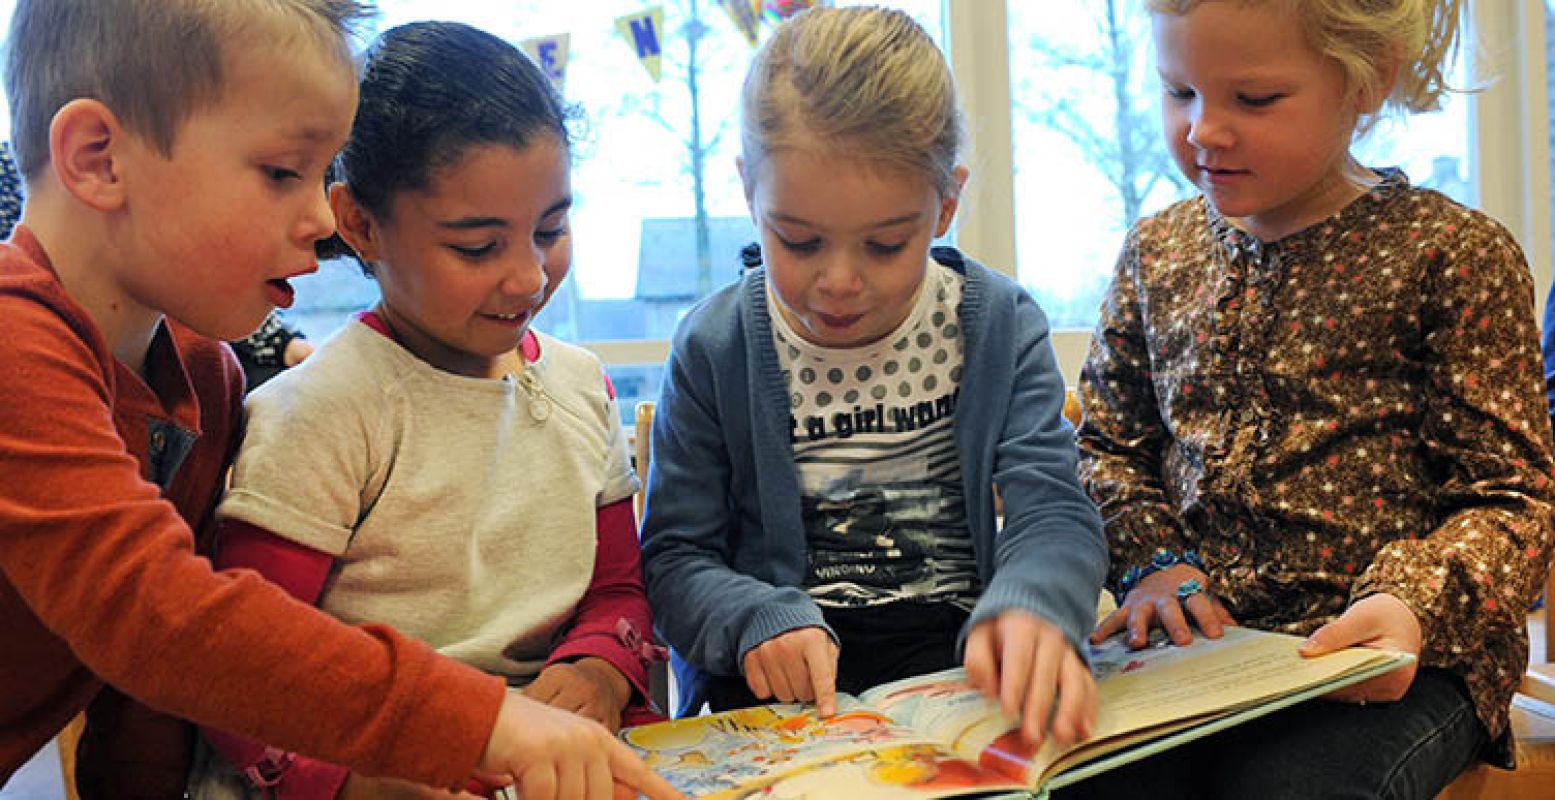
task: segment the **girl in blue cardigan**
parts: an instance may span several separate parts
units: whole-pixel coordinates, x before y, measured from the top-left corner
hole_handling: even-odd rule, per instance
[[[654,428],[643,537],[645,580],[663,638],[675,648],[683,712],[746,705],[765,699],[815,701],[822,716],[835,710],[835,694],[964,663],[970,680],[1019,718],[1029,741],[1084,739],[1094,716],[1094,684],[1077,648],[1090,630],[1107,560],[1098,513],[1077,484],[1073,431],[1061,415],[1064,393],[1041,310],[1017,284],[947,248],[929,248],[949,228],[968,171],[957,163],[962,126],[949,71],[933,40],[904,13],[876,8],[817,8],[792,18],[760,50],[744,84],[741,174],[764,254],[750,253],[753,269],[690,312],[675,335]],[[1003,527],[996,522],[994,486],[1003,500]]]

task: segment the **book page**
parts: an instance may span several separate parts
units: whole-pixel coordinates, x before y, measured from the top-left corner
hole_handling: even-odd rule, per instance
[[[1036,750],[1020,739],[1015,722],[1004,715],[997,705],[966,685],[961,669],[885,684],[862,694],[860,699],[905,727],[930,735],[982,767],[1021,777],[1035,787],[1057,770],[1159,736],[1301,691],[1338,682],[1361,671],[1391,662],[1404,663],[1410,657],[1384,651],[1354,648],[1311,660],[1299,655],[1300,637],[1229,626],[1220,640],[1199,638],[1189,647],[1172,646],[1162,631],[1154,631],[1149,645],[1137,651],[1128,649],[1120,635],[1091,648],[1092,667],[1098,682],[1098,716],[1091,740],[1068,749],[1049,741]]]
[[[886,800],[890,798],[933,798],[1023,789],[1024,783],[970,764],[919,733],[902,728],[850,697],[839,697],[839,713],[828,719],[816,718],[813,707],[788,704],[761,706],[622,730],[621,739],[636,749],[650,766],[688,796],[708,800],[731,800],[759,795],[764,798],[846,797],[850,800]]]
[[[1022,756],[1010,758],[990,751],[993,743],[1002,736],[1015,733],[1017,723],[1004,715],[1000,707],[967,684],[964,671],[958,668],[898,681],[872,688],[860,695],[860,699],[870,707],[905,727],[929,736],[964,757],[1025,784],[1029,781],[1029,758]]]

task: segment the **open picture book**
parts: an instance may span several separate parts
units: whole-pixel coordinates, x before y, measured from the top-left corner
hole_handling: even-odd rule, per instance
[[[1063,749],[1050,740],[1035,750],[1021,740],[1015,723],[994,703],[967,685],[959,668],[877,686],[855,697],[840,695],[837,715],[820,720],[811,705],[773,704],[625,729],[620,737],[687,796],[715,800],[742,798],[931,798],[976,795],[1044,796],[1047,791],[1388,671],[1411,661],[1412,655],[1358,647],[1311,659],[1299,656],[1300,637],[1229,626],[1219,640],[1199,638],[1189,647],[1172,646],[1158,630],[1146,648],[1129,651],[1120,635],[1090,649],[1098,691],[1098,717],[1090,740]]]

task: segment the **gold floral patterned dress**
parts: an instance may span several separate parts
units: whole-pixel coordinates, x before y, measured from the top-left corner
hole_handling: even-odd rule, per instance
[[[1525,615],[1549,565],[1552,522],[1551,443],[1529,271],[1511,235],[1491,219],[1389,171],[1379,185],[1327,220],[1268,244],[1233,227],[1201,198],[1179,203],[1135,226],[1122,252],[1081,379],[1085,420],[1079,431],[1082,481],[1103,513],[1112,560],[1110,586],[1157,551],[1196,551],[1206,564],[1210,587],[1242,625],[1303,635],[1332,620],[1356,599],[1385,591],[1415,611],[1425,637],[1421,663],[1463,676],[1482,721],[1505,755],[1508,704],[1527,662]]]

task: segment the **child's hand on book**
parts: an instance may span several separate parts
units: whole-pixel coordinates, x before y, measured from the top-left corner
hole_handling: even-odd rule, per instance
[[[776,699],[782,702],[814,701],[820,717],[829,717],[836,713],[836,676],[839,650],[836,644],[823,628],[805,627],[788,631],[765,641],[745,654],[743,664],[748,686],[757,699]]]
[[[478,767],[483,774],[513,776],[519,796],[527,800],[611,800],[618,791],[615,784],[623,784],[647,796],[648,800],[685,800],[684,796],[646,766],[636,754],[598,723],[539,702],[520,693],[506,693]]]
[[[1096,716],[1096,686],[1089,670],[1059,628],[1025,611],[1011,610],[979,623],[969,632],[965,650],[965,667],[970,684],[1000,703],[1006,716],[1020,719],[1022,736],[1034,746],[1040,744],[1048,732],[1065,747],[1088,738]]]
[[[613,732],[620,730],[622,710],[631,696],[631,687],[625,677],[604,659],[586,656],[574,662],[555,663],[543,669],[539,675],[524,691],[527,696],[555,707],[564,709],[599,722]]]
[[[1137,649],[1148,644],[1148,634],[1152,624],[1161,627],[1175,645],[1184,646],[1191,644],[1193,639],[1189,618],[1205,637],[1216,640],[1222,636],[1224,626],[1237,624],[1230,613],[1205,587],[1209,586],[1208,576],[1199,569],[1183,562],[1149,574],[1129,591],[1118,608],[1099,623],[1089,639],[1097,645],[1122,629],[1128,631],[1128,646]]]
[[[1354,646],[1398,651],[1415,655],[1417,659],[1397,669],[1325,695],[1330,700],[1362,704],[1369,702],[1392,702],[1401,699],[1412,683],[1422,646],[1422,630],[1418,619],[1408,606],[1392,594],[1380,593],[1362,599],[1352,605],[1334,621],[1316,630],[1303,644],[1300,651],[1303,656],[1313,657]]]

